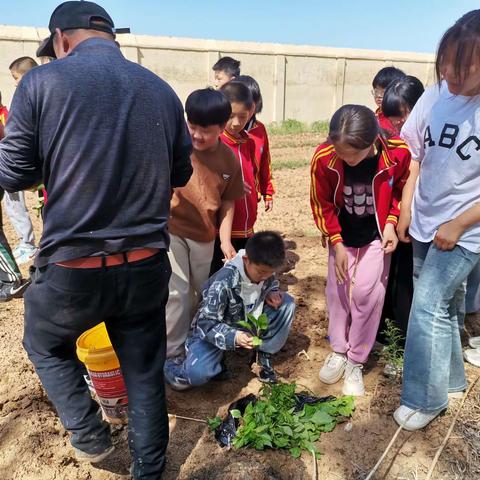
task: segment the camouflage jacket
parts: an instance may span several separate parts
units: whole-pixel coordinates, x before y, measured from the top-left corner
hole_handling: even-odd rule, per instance
[[[237,322],[246,318],[245,304],[241,296],[242,277],[238,268],[232,263],[228,263],[207,281],[203,288],[201,303],[193,321],[193,336],[209,341],[218,348],[224,350],[235,350],[235,332],[244,329],[237,326]],[[263,303],[268,293],[272,291],[278,290],[278,280],[273,276],[264,281],[259,298],[255,304]]]

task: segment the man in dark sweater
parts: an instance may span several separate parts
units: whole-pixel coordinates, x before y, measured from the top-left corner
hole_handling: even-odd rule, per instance
[[[167,228],[171,188],[186,185],[192,171],[189,158],[191,145],[179,99],[166,83],[144,68],[125,59],[114,40],[114,24],[107,11],[92,2],[69,1],[62,4],[53,12],[49,26],[51,35],[41,54],[59,59],[28,72],[16,89],[4,140],[0,144],[0,186],[9,191],[22,190],[43,182],[49,195],[44,213],[44,229],[35,263],[36,269],[32,284],[25,294],[25,325],[24,346],[63,424],[72,433],[71,442],[79,459],[98,462],[113,450],[108,427],[98,416],[98,405],[91,399],[75,354],[75,340],[83,332],[104,320],[121,365],[129,396],[129,429],[134,479],[159,479],[164,468],[168,429],[162,369],[165,357],[165,307],[171,270],[166,253],[169,243]]]

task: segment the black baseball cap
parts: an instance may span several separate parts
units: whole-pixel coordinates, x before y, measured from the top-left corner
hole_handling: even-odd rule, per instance
[[[129,33],[129,29],[121,29],[121,31],[116,30],[112,19],[103,7],[93,2],[87,1],[67,1],[56,7],[51,16],[49,24],[50,36],[42,42],[37,52],[37,57],[46,56],[56,58],[55,52],[53,46],[53,39],[57,28],[62,31],[76,29],[85,29],[96,30],[112,34],[119,33]]]

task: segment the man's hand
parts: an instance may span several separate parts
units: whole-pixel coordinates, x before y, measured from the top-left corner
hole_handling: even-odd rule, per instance
[[[343,284],[346,279],[348,275],[348,259],[345,247],[342,242],[337,243],[333,246],[335,254],[335,271],[338,284]]]
[[[264,200],[265,208],[265,212],[269,212],[273,210],[273,199],[271,198],[267,199],[266,197]]]
[[[224,260],[227,261],[233,258],[234,258],[237,253],[231,242],[222,242],[220,246],[224,256]]]
[[[265,301],[269,306],[275,309],[277,309],[282,305],[283,301],[283,292],[279,291],[273,291],[275,292],[271,292],[266,296]]]
[[[452,250],[458,242],[459,239],[464,232],[464,228],[460,225],[456,218],[452,220],[441,225],[438,230],[433,240],[433,242],[437,249],[446,251],[447,250]]]
[[[396,248],[398,244],[398,238],[395,232],[395,228],[393,224],[387,223],[385,226],[383,233],[382,246],[382,250],[383,248],[385,254],[393,252]]]
[[[240,330],[237,330],[237,332],[235,336],[235,343],[237,347],[248,349],[253,349],[253,336],[248,333],[244,332]]]
[[[408,231],[411,221],[411,212],[407,211],[405,212],[401,211],[396,229],[397,234],[400,241],[406,243],[410,243],[411,241]]]

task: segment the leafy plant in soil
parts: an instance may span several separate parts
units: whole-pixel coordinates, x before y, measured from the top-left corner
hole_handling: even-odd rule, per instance
[[[262,313],[258,318],[251,314],[247,314],[246,320],[242,320],[237,322],[237,324],[247,330],[253,337],[252,343],[254,347],[261,346],[263,342],[261,338],[262,334],[267,330],[268,326],[268,318],[266,314]]]
[[[338,422],[351,415],[354,409],[354,397],[346,397],[310,404],[304,404],[299,409],[298,398],[295,394],[296,384],[281,383],[277,384],[267,384],[263,386],[256,401],[248,403],[243,414],[238,409],[229,411],[233,417],[239,419],[240,424],[232,444],[237,448],[250,447],[261,451],[267,447],[289,450],[293,457],[298,458],[304,449],[318,456],[320,455],[314,443],[319,439],[322,432],[329,432],[333,430]]]
[[[386,319],[386,327],[383,333],[387,342],[380,355],[382,361],[388,368],[389,376],[396,377],[403,371],[403,362],[404,350],[401,345],[404,340],[401,330],[390,319]]]

